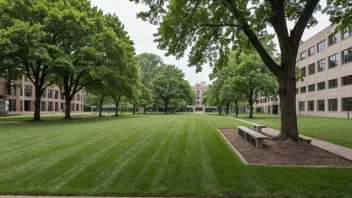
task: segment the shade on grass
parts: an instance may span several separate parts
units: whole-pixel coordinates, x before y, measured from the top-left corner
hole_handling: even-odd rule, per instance
[[[0,125],[0,194],[53,195],[90,195],[141,196],[232,196],[240,195],[256,196],[290,196],[294,197],[303,196],[352,197],[352,169],[342,168],[309,168],[252,166],[244,165],[224,141],[215,129],[234,127],[240,123],[232,119],[216,115],[182,115],[133,115],[109,118],[68,121],[63,121],[17,124],[13,125]]]
[[[352,119],[336,118],[321,117],[303,116],[298,116],[298,125],[299,133],[315,138],[319,139],[336,144],[352,148]],[[280,130],[281,123],[280,122],[280,117],[266,114],[254,114],[255,118],[251,119],[247,118],[246,114],[240,114],[239,118],[265,125],[269,126],[276,129]]]

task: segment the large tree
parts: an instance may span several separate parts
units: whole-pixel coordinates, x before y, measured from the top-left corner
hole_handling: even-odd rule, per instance
[[[214,59],[218,59],[217,63],[223,66],[227,59],[228,52],[235,47],[247,47],[249,42],[259,54],[264,63],[275,76],[279,82],[279,90],[281,113],[281,129],[280,140],[290,139],[299,141],[297,124],[296,105],[296,78],[295,73],[296,59],[300,42],[305,29],[317,23],[313,15],[317,11],[322,8],[319,4],[320,0],[267,0],[263,1],[253,0],[211,0],[207,1],[199,0],[187,0],[183,1],[175,0],[129,0],[136,2],[142,2],[149,6],[149,10],[138,14],[138,16],[145,20],[149,20],[152,24],[160,24],[159,28],[156,34],[156,40],[160,49],[167,50],[167,54],[179,57],[183,56],[188,47],[192,47],[189,54],[189,66],[196,66],[199,72],[203,64],[208,61],[213,62]],[[267,41],[269,35],[266,30],[267,26],[272,26],[277,37],[281,53],[281,58],[280,63],[276,63],[263,45],[262,41]],[[333,4],[327,5],[337,9],[340,5],[351,4],[347,1],[340,0]],[[294,26],[290,31],[288,28],[287,21],[294,22]]]
[[[184,80],[184,75],[181,70],[172,65],[165,65],[157,67],[156,75],[151,81],[152,88],[154,96],[163,100],[164,106],[164,113],[167,113],[169,104],[172,99],[184,99],[188,103],[192,103],[194,100],[194,94],[191,94],[192,90],[190,85],[188,81]]]

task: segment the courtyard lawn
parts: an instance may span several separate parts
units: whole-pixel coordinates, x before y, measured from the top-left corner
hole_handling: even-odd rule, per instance
[[[14,122],[29,121],[33,120],[33,115],[29,115],[31,116],[12,116],[0,117],[0,123],[3,122]],[[41,115],[41,119],[44,120],[55,120],[64,118],[64,115],[62,114],[57,114],[59,115],[52,114],[54,115]],[[98,114],[93,115],[93,113],[85,113],[81,114],[71,114],[71,117],[74,118],[91,117],[93,117],[97,115]]]
[[[336,144],[347,147],[352,148],[352,119],[348,120],[349,119],[337,118],[318,117],[306,116],[298,116],[298,123],[299,133],[315,138]],[[247,120],[253,122],[265,125],[280,130],[281,123],[280,122],[280,117],[275,115],[261,114],[254,114],[254,119],[249,119],[247,114],[240,114],[239,118]],[[236,117],[232,113],[231,116]]]
[[[241,196],[264,197],[280,196],[297,197],[352,197],[352,168],[319,168],[285,167],[244,165],[224,141],[215,129],[234,127],[241,123],[223,116],[194,114],[175,114],[171,115],[126,115],[119,117],[109,117],[98,119],[12,124],[0,124],[0,194],[45,195],[146,196]]]

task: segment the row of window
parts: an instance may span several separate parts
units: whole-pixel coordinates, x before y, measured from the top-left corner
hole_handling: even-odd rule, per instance
[[[41,104],[41,111],[59,111],[59,103],[57,102],[48,102],[48,106],[46,106],[46,102],[44,101],[42,101]],[[83,105],[81,104],[82,105],[76,104],[75,106],[72,102],[71,104],[71,111],[78,111],[83,110]],[[9,100],[9,111],[16,111],[16,100]],[[63,103],[61,103],[61,107],[60,111],[64,111],[64,108],[65,104]],[[26,111],[29,111],[30,109],[31,108],[27,108]],[[22,106],[22,103],[21,104]]]
[[[326,89],[326,82],[325,81],[315,84],[308,85],[308,92],[312,92],[316,91],[316,87],[317,87],[317,91],[324,90]],[[341,78],[341,85],[343,86],[352,85],[352,75],[350,75]],[[333,88],[337,88],[338,86],[338,80],[337,78],[328,81],[328,87],[329,89]],[[306,86],[302,87],[301,86],[299,91],[297,87],[296,92],[296,94],[298,94],[300,90],[300,94],[301,93],[306,93]]]
[[[257,105],[259,103],[266,103],[272,101],[278,101],[278,98],[276,97],[272,97],[274,98],[265,98],[256,100]]]
[[[315,48],[317,48],[317,52],[320,52],[324,50],[325,48],[325,40],[324,40],[320,42],[315,46],[315,45],[309,48],[308,51],[308,56],[311,56],[315,54]],[[330,46],[338,42],[338,33],[336,33],[334,34],[329,36],[328,39],[328,45]],[[301,52],[297,58],[297,62],[306,58],[307,56],[306,50],[302,52]],[[352,35],[352,31],[349,31],[347,28],[342,34],[342,39],[344,39]]]
[[[42,98],[53,98],[58,99],[60,94],[61,93],[57,90],[45,89],[44,90],[42,94]],[[7,89],[7,95],[14,96],[16,96],[17,85],[9,85]],[[24,90],[25,90],[25,97],[32,97],[32,86],[29,85],[25,85]],[[77,94],[75,98],[73,98],[73,100],[82,101],[84,100],[80,94]],[[23,90],[21,87],[20,90],[20,96],[23,96]],[[64,100],[64,95],[62,92],[61,95],[60,99]]]
[[[321,72],[326,70],[325,58],[321,60],[317,61],[317,64],[315,63],[308,65],[308,75],[311,75],[316,73],[317,72]],[[352,47],[341,52],[342,60],[342,64],[347,63],[352,61]],[[338,54],[334,54],[334,55],[328,57],[328,67],[329,69],[338,66]],[[306,77],[307,73],[307,69],[306,67],[302,67],[301,69],[301,73],[303,77]]]
[[[313,101],[308,101],[307,104],[308,111],[316,111],[314,110],[321,111],[325,111],[326,107],[325,104],[325,100],[315,100],[317,101],[311,100]],[[342,105],[342,111],[352,111],[352,97],[348,97],[350,98],[343,98],[341,99]],[[338,99],[328,99],[328,106],[327,110],[330,111],[338,111]],[[299,111],[305,111],[305,103],[304,101],[300,101],[299,104]]]

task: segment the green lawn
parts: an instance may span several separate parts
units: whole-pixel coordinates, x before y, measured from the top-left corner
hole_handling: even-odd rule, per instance
[[[338,168],[309,168],[252,166],[244,165],[224,141],[215,129],[233,127],[242,124],[232,119],[216,115],[176,114],[172,115],[125,115],[120,117],[80,120],[14,124],[0,124],[0,194],[43,195],[83,195],[144,196],[234,196],[243,195],[256,197],[261,196],[318,197],[352,197],[352,169]]]
[[[315,138],[319,139],[336,144],[352,148],[352,119],[348,120],[349,119],[335,118],[320,117],[304,116],[298,116],[298,123],[299,133]],[[240,114],[239,118],[247,120],[253,122],[261,124],[266,125],[279,130],[281,125],[279,116],[264,114],[254,114],[255,118],[251,119],[247,118],[248,114]]]

